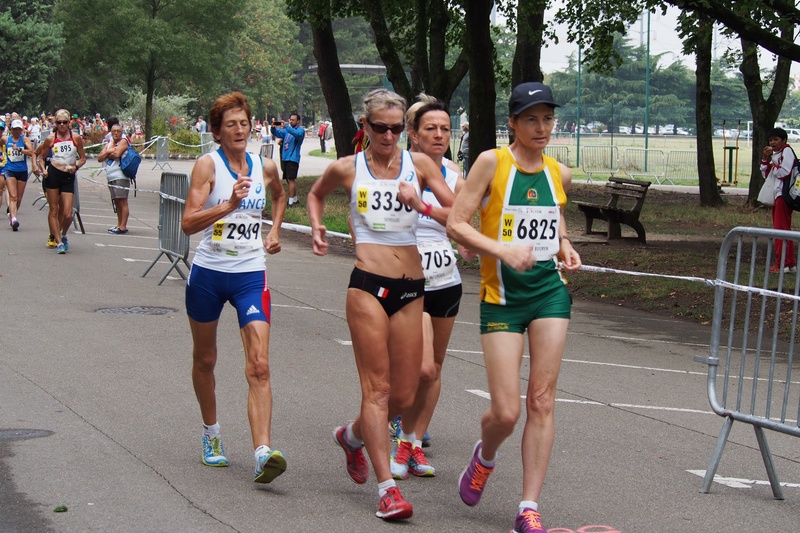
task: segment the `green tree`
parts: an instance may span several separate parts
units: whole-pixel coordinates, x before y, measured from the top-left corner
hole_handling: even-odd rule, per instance
[[[61,0],[57,6],[56,16],[66,27],[81,29],[67,34],[66,58],[68,66],[101,78],[111,75],[123,78],[133,84],[143,86],[146,97],[145,132],[149,139],[152,131],[151,122],[154,96],[157,89],[167,92],[199,92],[204,88],[218,88],[224,77],[229,75],[231,63],[237,61],[231,51],[238,50],[233,39],[240,37],[244,24],[241,14],[242,3],[230,0]],[[220,13],[224,13],[225,21],[220,23]],[[184,91],[188,87],[196,90]]]
[[[268,116],[276,116],[289,108],[293,109],[296,105],[298,88],[295,73],[300,68],[303,51],[303,46],[298,40],[299,26],[287,17],[285,3],[281,0],[266,1],[260,0],[248,0],[244,5],[244,11],[241,17],[246,26],[241,37],[236,40],[239,60],[234,63],[232,85],[246,94],[255,114],[260,117]]]
[[[52,6],[52,2],[29,1],[20,0],[0,13],[0,63],[0,103],[3,110],[15,110],[21,113],[37,115],[42,110],[48,87],[48,78],[56,69],[59,63],[64,40],[61,33],[61,25],[49,21],[49,10]]]

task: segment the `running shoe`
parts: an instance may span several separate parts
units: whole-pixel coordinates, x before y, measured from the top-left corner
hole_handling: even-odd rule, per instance
[[[210,437],[210,436],[203,434],[202,437],[203,450],[202,459],[202,463],[208,466],[219,467],[225,467],[229,464],[224,452],[223,444],[219,435]]]
[[[469,506],[475,506],[480,500],[487,480],[494,468],[490,468],[483,465],[479,459],[479,452],[482,447],[482,441],[479,440],[475,445],[473,454],[470,463],[461,474],[459,478],[459,494],[463,502]]]
[[[10,225],[13,231],[18,231],[19,227],[19,223],[17,219],[15,218],[11,218],[10,223]]]
[[[64,250],[68,252],[69,246],[68,240],[66,235],[62,235],[62,237],[61,239],[64,246]]]
[[[345,433],[347,426],[345,425],[336,429],[333,434],[334,440],[344,451],[346,455],[346,468],[349,476],[356,484],[365,484],[369,475],[369,466],[366,458],[364,454],[363,445],[356,448],[350,447],[345,438]]]
[[[428,462],[424,452],[421,447],[413,446],[411,452],[411,459],[409,465],[412,474],[418,477],[435,477],[435,469]]]
[[[272,450],[268,453],[260,454],[256,460],[256,465],[254,473],[254,482],[259,483],[269,483],[284,472],[286,469],[286,460],[282,452],[276,450]]]
[[[57,254],[64,254],[66,253],[66,249],[64,244],[63,242],[57,244],[56,251]]]
[[[408,472],[412,454],[413,445],[410,441],[404,440],[399,440],[395,452],[391,457],[390,466],[393,478],[397,480],[403,480],[408,478],[409,474]]]
[[[526,508],[517,515],[514,528],[512,533],[547,533],[547,530],[542,527],[540,514],[538,512],[530,508]]]
[[[430,435],[428,431],[426,431],[422,440],[422,447],[425,448],[430,447],[431,443],[431,439]]]
[[[413,508],[411,504],[405,500],[397,487],[390,487],[381,498],[376,516],[385,520],[397,520],[410,518],[413,514]]]
[[[47,247],[52,248],[53,248],[57,247],[57,243],[53,234],[49,234],[49,236],[47,242]]]
[[[108,231],[109,233],[119,235],[123,235],[128,233],[128,230],[126,229],[123,230],[117,227],[113,227],[115,228],[109,228]]]
[[[396,418],[392,420],[389,424],[389,430],[390,436],[392,440],[398,440],[401,430],[401,416],[397,416]]]

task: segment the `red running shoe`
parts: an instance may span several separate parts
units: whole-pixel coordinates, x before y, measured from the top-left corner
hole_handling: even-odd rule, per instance
[[[413,508],[411,504],[405,500],[397,487],[392,487],[387,490],[385,495],[381,498],[376,516],[384,520],[397,520],[410,518],[413,514]]]
[[[345,452],[346,456],[346,468],[349,476],[356,484],[365,484],[369,475],[369,466],[363,450],[363,445],[356,448],[350,447],[345,438],[345,433],[347,425],[335,429],[333,434],[334,440]]]

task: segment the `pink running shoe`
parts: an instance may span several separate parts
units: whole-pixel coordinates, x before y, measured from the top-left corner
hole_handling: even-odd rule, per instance
[[[347,473],[354,482],[358,484],[365,484],[369,475],[369,466],[363,450],[363,445],[356,448],[350,447],[346,441],[345,436],[347,425],[338,428],[333,432],[334,441],[345,451],[346,457],[346,465]]]

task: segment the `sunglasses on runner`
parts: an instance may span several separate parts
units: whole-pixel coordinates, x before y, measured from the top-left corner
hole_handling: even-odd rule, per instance
[[[405,127],[404,123],[402,124],[397,124],[390,126],[383,124],[376,124],[367,119],[367,122],[374,131],[379,134],[383,134],[390,130],[394,135],[398,135],[402,132]]]
[[[56,121],[56,124],[59,125],[65,125],[69,124],[69,121]]]

